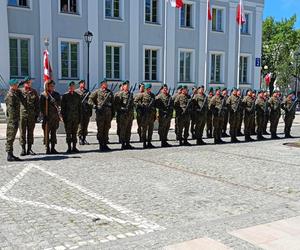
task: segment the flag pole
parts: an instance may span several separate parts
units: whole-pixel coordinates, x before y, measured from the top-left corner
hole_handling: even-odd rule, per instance
[[[239,16],[238,31],[238,58],[237,62],[238,60],[237,75],[237,88],[241,87],[240,86],[240,57],[241,41],[241,33],[242,17],[242,4],[241,0],[239,2],[239,14],[240,12]]]
[[[164,23],[165,27],[164,32],[164,54],[163,71],[164,71],[163,76],[163,83],[166,84],[166,71],[167,55],[167,47],[166,49],[167,45],[167,3],[165,0],[164,5],[165,5],[164,12]]]
[[[205,47],[205,57],[204,74],[204,84],[206,90],[208,86],[207,81],[207,65],[208,49],[208,22],[209,24],[208,20],[209,6],[209,0],[207,0],[207,4],[206,15],[207,15],[206,22],[206,30]]]

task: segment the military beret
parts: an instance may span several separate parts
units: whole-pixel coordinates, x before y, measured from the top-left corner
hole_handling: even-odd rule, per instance
[[[139,89],[141,86],[144,86],[144,83],[140,83],[139,85]]]
[[[288,95],[294,95],[295,93],[295,91],[291,90],[289,92],[288,90]]]
[[[178,90],[182,89],[182,85],[178,85],[177,90]]]
[[[9,83],[10,86],[18,84],[18,80],[16,79],[11,79],[10,78]]]
[[[237,91],[238,90],[235,86],[234,88],[233,86],[232,91]]]
[[[249,91],[253,92],[254,91],[250,88],[246,90],[248,91],[246,92],[251,92]]]
[[[202,85],[198,88],[203,88],[204,90],[205,86],[203,85]]]
[[[217,87],[216,90],[217,91],[221,90],[221,88],[219,87]]]
[[[182,85],[182,89],[187,89],[189,88],[185,85]]]
[[[152,84],[150,83],[146,83],[145,85],[145,89],[149,89],[152,88]]]
[[[168,85],[167,84],[163,84],[162,87],[163,88],[168,88]]]
[[[227,91],[227,88],[225,87],[221,90],[223,91]]]
[[[215,90],[211,87],[209,90],[210,93],[213,93],[214,91]]]
[[[265,92],[263,91],[265,90],[261,89],[257,91],[258,94],[263,93]]]
[[[33,79],[29,76],[27,76],[24,78],[24,82],[26,82],[31,80]]]
[[[76,85],[74,81],[70,81],[72,82],[69,82],[68,86],[70,87],[70,86],[74,85],[75,86]]]
[[[129,85],[129,81],[127,80],[125,81],[121,84],[120,85],[124,86],[125,85]]]
[[[85,80],[80,80],[78,83],[78,84],[85,83]]]
[[[108,80],[104,79],[100,82],[100,84],[107,83],[107,81]]]

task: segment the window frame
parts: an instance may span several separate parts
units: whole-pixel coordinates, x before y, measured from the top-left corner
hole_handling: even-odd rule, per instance
[[[216,85],[224,84],[225,78],[225,52],[223,51],[209,51],[209,84],[218,84]],[[221,59],[220,76],[220,82],[213,81],[211,80],[212,74],[211,76],[212,64],[212,55],[221,55]]]
[[[195,18],[196,14],[195,10],[196,10],[195,2],[189,1],[184,1],[184,5],[191,5],[191,26],[181,26],[181,9],[178,11],[179,15],[179,29],[188,30],[194,30],[196,25],[196,20]]]
[[[82,16],[82,0],[76,0],[77,2],[77,11],[76,13],[68,12],[62,12],[61,9],[61,0],[58,0],[58,14],[61,15],[65,16],[80,17]],[[70,1],[72,0],[67,0]]]
[[[190,84],[195,83],[195,50],[190,48],[179,48],[178,51],[178,81],[179,83],[183,83]],[[191,58],[190,73],[191,77],[190,81],[181,81],[180,76],[180,57],[181,53],[191,53]]]
[[[84,65],[83,58],[83,44],[82,39],[78,39],[62,38],[58,38],[58,73],[59,81],[78,80],[83,78],[83,63]],[[68,78],[62,77],[62,70],[61,51],[61,44],[62,42],[73,43],[78,43],[78,53],[77,57],[78,63],[78,76],[77,78],[73,78],[69,77]]]
[[[242,26],[241,29],[241,35],[244,36],[251,36],[252,34],[252,12],[249,11],[245,11],[245,15],[249,15],[248,28],[248,33],[243,33],[242,30]]]
[[[29,40],[29,63],[28,67],[29,74],[31,78],[35,78],[35,63],[34,58],[35,60],[34,53],[34,36],[32,35],[23,34],[9,33],[9,39],[25,39]],[[13,77],[19,79],[26,77],[24,76],[15,76]],[[9,71],[10,69],[10,62],[9,64]],[[9,48],[10,50],[10,47]]]
[[[110,81],[118,81],[124,79],[125,79],[125,45],[124,43],[112,42],[104,42],[103,45],[103,74],[104,78],[108,79]],[[106,48],[107,46],[118,47],[122,48],[121,49],[120,56],[120,77],[119,79],[109,78],[106,77]]]
[[[8,0],[7,1],[7,7],[13,9],[20,9],[26,11],[32,11],[32,0],[27,0],[28,6],[13,5],[9,4]]]
[[[146,1],[148,0],[144,0],[143,3],[144,3],[143,6],[143,11],[144,15],[143,16],[144,24],[146,25],[158,27],[156,26],[162,26],[162,0],[157,0],[158,5],[157,8],[157,22],[146,21]],[[168,4],[166,1],[164,4]],[[154,0],[149,0],[152,1]]]
[[[162,64],[162,47],[158,46],[148,45],[144,45],[143,48],[143,59],[142,57],[143,65],[143,74],[142,78],[144,82],[161,82],[162,76],[162,68],[161,70]],[[145,51],[150,49],[151,50],[157,50],[157,80],[147,80],[145,78]],[[150,78],[152,79],[152,77]]]
[[[253,68],[252,54],[245,53],[241,53],[240,56],[240,64],[241,62],[241,58],[244,57],[248,58],[247,73],[247,82],[240,82],[239,80],[240,85],[251,85],[252,83],[252,66]],[[241,79],[241,75],[239,72],[239,76]],[[241,68],[240,70],[242,71]]]
[[[111,21],[124,22],[124,0],[119,0],[119,11],[120,17],[110,17],[106,16],[106,0],[104,0],[103,3],[103,14],[104,20]],[[110,0],[113,1],[115,0]]]
[[[223,22],[222,23],[222,31],[214,30],[213,29],[213,18],[210,25],[211,29],[210,27],[211,32],[219,34],[225,34],[226,32],[226,7],[222,6],[218,6],[214,5],[211,7],[212,13],[212,19],[213,17],[213,9],[220,10],[222,11]]]

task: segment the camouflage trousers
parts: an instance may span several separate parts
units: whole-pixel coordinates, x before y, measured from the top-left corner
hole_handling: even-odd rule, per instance
[[[189,135],[190,120],[190,114],[183,114],[185,115],[180,115],[176,118],[177,122],[178,129],[177,127],[178,133],[178,138],[179,140],[186,139],[184,140],[188,139]]]
[[[141,138],[143,142],[151,142],[152,140],[154,124],[156,118],[156,114],[147,113],[143,115],[141,121]]]
[[[197,114],[196,112],[192,112],[191,114],[191,118],[190,131],[193,137],[197,136],[196,135],[196,126]]]
[[[247,113],[245,113],[244,120],[244,135],[248,137],[250,137],[252,133],[252,129],[253,123],[255,124],[255,114]]]
[[[88,134],[88,127],[90,119],[90,116],[88,115],[82,115],[80,121],[78,129],[78,136],[81,137],[86,137]]]
[[[168,135],[171,123],[171,116],[164,117],[164,116],[160,114],[159,116],[158,123],[159,121],[158,133],[161,141],[167,141],[168,137]]]
[[[285,125],[285,126],[284,130],[285,134],[290,134],[292,125],[295,118],[295,115],[285,115],[284,119]]]
[[[46,130],[46,123],[44,122],[43,121],[42,126],[44,134],[44,146],[45,144],[47,148],[48,147],[50,142],[52,145],[57,144],[57,137],[56,133],[58,128],[59,128],[59,119],[57,118],[58,119],[53,119],[48,121],[47,126],[47,133]],[[46,134],[48,137],[48,143],[46,143]],[[47,134],[48,132],[48,136]]]
[[[267,127],[268,123],[270,120],[270,113],[268,113],[264,116],[263,127],[263,132],[267,131]]]
[[[265,116],[260,114],[257,114],[256,117],[256,127],[257,127],[256,129],[257,135],[261,136],[263,133],[264,132]]]
[[[141,138],[141,128],[142,114],[139,112],[136,113],[136,118],[138,129],[137,127],[137,132],[140,138]]]
[[[127,112],[129,113],[120,114],[118,120],[117,126],[119,127],[119,132],[120,142],[123,143],[128,143],[130,142],[132,125],[134,117],[134,116],[133,112]]]
[[[96,113],[97,132],[97,140],[98,140],[100,144],[105,145],[108,143],[109,139],[109,131],[111,127],[112,113],[111,109],[108,109],[108,108],[104,110]]]
[[[207,135],[212,135],[213,127],[213,122],[212,124],[213,116],[211,111],[208,111],[207,116],[206,125],[206,129]]]
[[[214,115],[213,118],[213,135],[215,140],[219,140],[221,139],[222,131],[224,123],[224,117],[219,115]]]
[[[272,113],[271,111],[270,118],[270,131],[272,134],[276,134],[277,133],[277,129],[279,122],[280,117],[280,113]]]
[[[77,143],[77,133],[79,124],[79,120],[75,120],[73,121],[65,121],[64,123],[66,135],[66,141],[68,144],[71,143]]]
[[[26,143],[31,146],[34,142],[34,133],[35,123],[36,121],[35,116],[28,116],[22,117],[21,115],[20,122],[20,145],[25,147]]]
[[[238,133],[241,132],[243,119],[244,115],[243,112],[240,112],[239,114],[238,123],[237,128],[238,126],[237,130],[238,128]]]
[[[240,120],[240,113],[236,112],[231,112],[229,116],[230,132],[230,136],[232,137],[236,137],[237,135],[239,122]]]
[[[229,120],[229,112],[227,111],[226,110],[223,118],[223,122],[221,130],[222,130],[222,133],[226,133]]]
[[[19,121],[14,121],[8,120],[7,122],[6,139],[6,152],[11,153],[13,152],[13,146],[15,139],[19,126]]]
[[[195,131],[195,135],[196,139],[202,139],[203,135],[203,133],[207,119],[207,115],[205,112],[204,114],[200,113],[198,115],[197,113],[196,120]]]

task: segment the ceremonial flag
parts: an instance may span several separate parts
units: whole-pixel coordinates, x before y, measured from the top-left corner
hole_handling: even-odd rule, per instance
[[[170,0],[171,6],[174,7],[178,8],[182,8],[184,3],[183,4],[183,0]]]
[[[210,0],[208,0],[207,4],[208,6],[207,5],[208,11],[208,20],[211,21],[212,19],[212,13],[210,4]]]
[[[237,8],[237,13],[236,20],[239,25],[243,25],[246,21],[245,13],[244,10],[243,1],[241,0],[240,1]]]
[[[43,62],[44,72],[44,81],[51,80],[51,77],[52,71],[49,59],[49,54],[48,50],[45,50],[43,54],[44,54]]]

